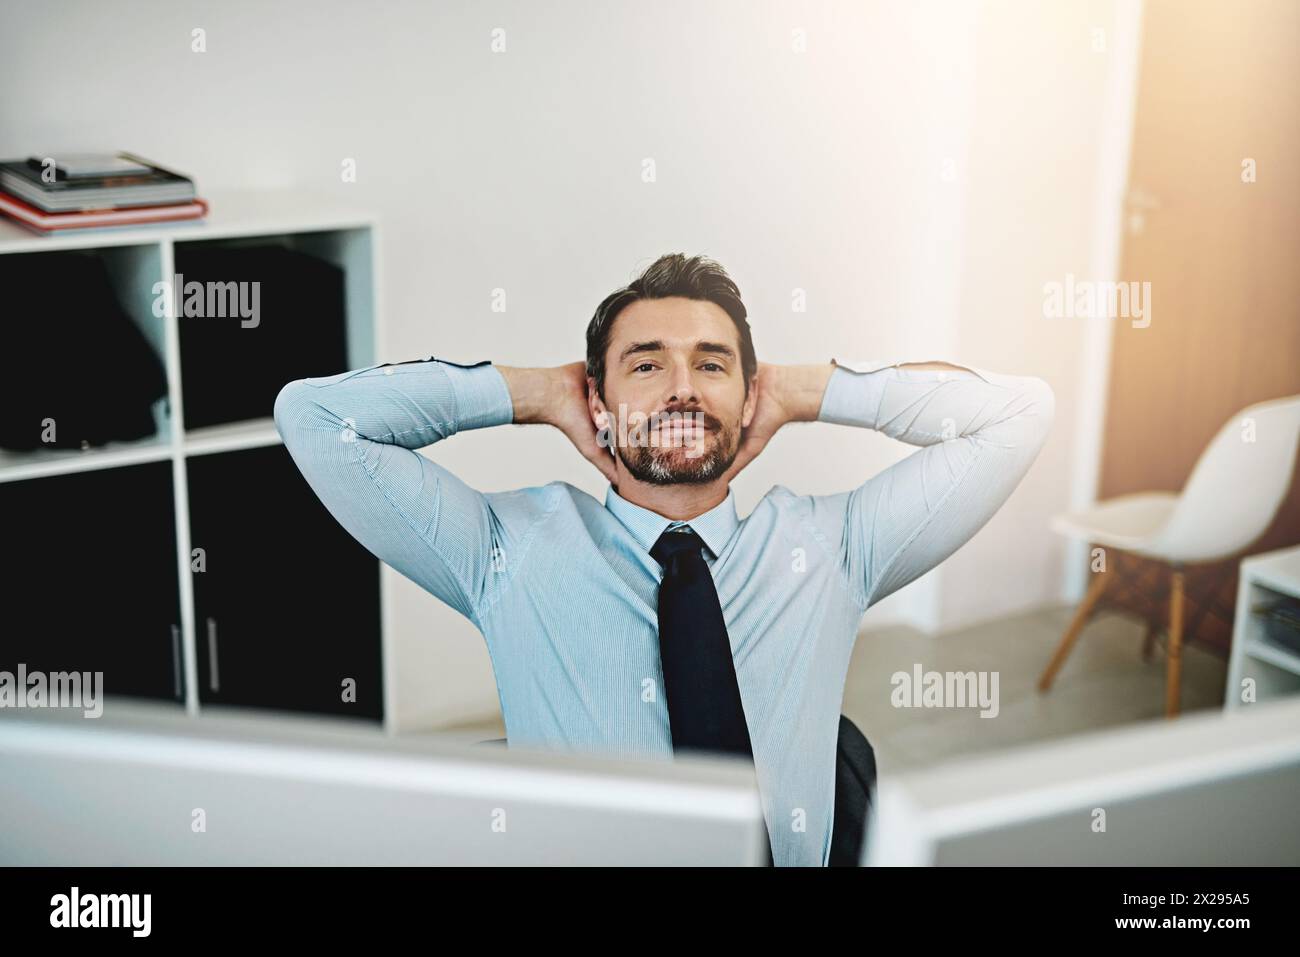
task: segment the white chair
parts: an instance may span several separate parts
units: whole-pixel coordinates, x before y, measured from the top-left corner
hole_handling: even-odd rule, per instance
[[[1179,707],[1185,565],[1221,561],[1248,547],[1269,527],[1288,492],[1300,433],[1300,395],[1252,404],[1226,422],[1199,458],[1182,493],[1150,492],[1122,495],[1079,511],[1059,515],[1051,521],[1052,530],[1070,537],[1168,564],[1172,572],[1166,676],[1166,718],[1178,715]],[[1047,692],[1113,575],[1109,560],[1093,579],[1082,602],[1039,681],[1039,691]],[[1148,631],[1148,649],[1154,634]]]

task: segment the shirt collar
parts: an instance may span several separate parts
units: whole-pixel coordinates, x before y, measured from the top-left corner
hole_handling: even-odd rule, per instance
[[[733,491],[729,488],[725,500],[708,511],[687,521],[673,520],[630,502],[620,496],[611,485],[607,491],[605,505],[628,530],[647,553],[670,526],[688,525],[696,532],[716,558],[739,525]]]

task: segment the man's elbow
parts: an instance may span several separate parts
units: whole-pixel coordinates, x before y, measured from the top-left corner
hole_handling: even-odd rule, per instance
[[[303,390],[307,388],[302,379],[287,382],[279,391],[273,404],[273,417],[276,429],[283,441],[288,445],[303,416],[304,404]]]
[[[1028,402],[1024,412],[1034,424],[1035,448],[1040,448],[1045,443],[1054,421],[1056,401],[1053,389],[1043,378],[1031,377],[1027,381],[1026,395]]]

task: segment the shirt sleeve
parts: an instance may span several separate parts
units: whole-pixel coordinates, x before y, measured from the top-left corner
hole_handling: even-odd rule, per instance
[[[278,392],[274,407],[274,421],[289,453],[313,491],[342,526],[376,556],[474,622],[501,562],[497,544],[499,527],[487,497],[416,451],[462,431],[513,422],[513,406],[504,376],[488,361],[464,365],[433,358],[375,365],[330,376],[291,381]]]
[[[851,491],[826,498],[837,505],[830,512],[843,527],[838,546],[841,566],[863,610],[918,578],[952,554],[989,521],[1021,481],[1044,444],[1054,416],[1054,393],[1042,378],[999,374],[941,358],[927,361],[946,362],[960,369],[926,370],[900,368],[902,361],[888,360],[846,363],[835,360],[817,420],[877,430],[921,449],[889,467]]]

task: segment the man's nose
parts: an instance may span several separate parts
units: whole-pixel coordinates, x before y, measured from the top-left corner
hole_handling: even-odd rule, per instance
[[[666,401],[670,403],[678,403],[682,404],[698,402],[698,394],[693,379],[691,370],[688,366],[675,373]]]

